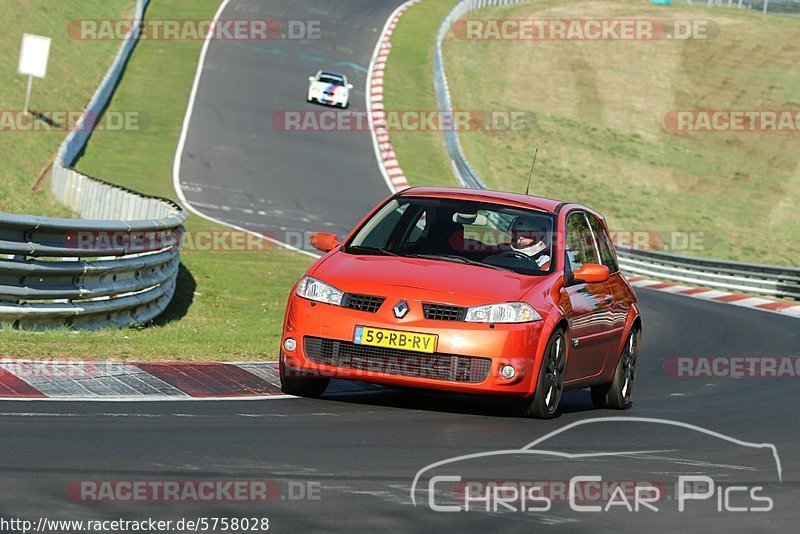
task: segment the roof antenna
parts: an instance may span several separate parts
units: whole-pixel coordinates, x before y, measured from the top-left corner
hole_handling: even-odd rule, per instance
[[[529,190],[532,177],[534,170],[537,157],[538,153],[539,147],[536,147],[535,152],[533,159],[528,181],[525,193],[526,196],[529,195]]]

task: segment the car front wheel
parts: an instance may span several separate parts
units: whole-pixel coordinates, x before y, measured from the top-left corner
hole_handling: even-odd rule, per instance
[[[309,377],[297,371],[286,369],[284,364],[280,361],[279,370],[281,389],[285,394],[310,398],[317,398],[325,392],[330,381],[328,378]]]
[[[636,366],[639,348],[639,330],[632,330],[627,339],[621,354],[611,383],[592,387],[591,392],[592,400],[595,407],[600,408],[622,410],[630,406],[632,390],[636,375]]]
[[[552,335],[545,349],[534,396],[516,400],[516,410],[518,415],[542,419],[549,419],[556,415],[563,391],[567,352],[566,337],[563,329],[559,328]]]

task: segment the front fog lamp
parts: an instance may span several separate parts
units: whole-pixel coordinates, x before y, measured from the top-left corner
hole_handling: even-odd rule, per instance
[[[305,276],[298,283],[295,293],[298,296],[314,301],[326,303],[339,306],[342,302],[343,292],[313,277]]]
[[[284,340],[283,347],[287,352],[292,352],[296,349],[297,345],[296,340],[293,338],[289,337]]]
[[[513,379],[516,375],[516,369],[512,365],[506,364],[500,368],[500,375],[505,379]]]
[[[542,320],[540,316],[530,305],[523,303],[503,303],[501,304],[494,304],[475,307],[468,309],[465,319],[466,322],[491,323],[522,323]]]

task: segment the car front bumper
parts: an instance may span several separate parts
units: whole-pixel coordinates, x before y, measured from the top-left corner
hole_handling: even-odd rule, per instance
[[[348,96],[336,94],[332,97],[321,92],[310,91],[307,98],[309,101],[313,101],[326,106],[339,106],[343,107],[347,105]]]
[[[286,373],[296,372],[300,376],[314,376],[363,381],[391,386],[416,387],[456,392],[501,395],[515,397],[527,396],[533,392],[540,361],[537,351],[543,326],[542,322],[515,324],[490,324],[425,319],[420,313],[411,313],[402,319],[395,319],[386,303],[377,314],[319,303],[292,296],[288,305],[284,331],[281,341],[281,363]],[[437,335],[437,342],[434,354],[354,344],[355,330],[359,326]],[[514,366],[515,376],[508,380],[500,375],[500,369],[506,365]],[[292,351],[285,350],[284,343],[288,337],[296,340],[296,348]],[[421,310],[421,303],[408,301],[412,310]]]

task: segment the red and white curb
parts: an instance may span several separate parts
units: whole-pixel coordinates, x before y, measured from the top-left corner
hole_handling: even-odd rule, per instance
[[[379,38],[372,56],[367,76],[366,93],[366,103],[369,123],[378,165],[390,190],[395,192],[409,187],[409,183],[400,166],[391,142],[388,130],[386,126],[386,115],[384,103],[384,74],[391,48],[391,38],[401,16],[407,9],[422,0],[410,0],[397,8],[388,19]]]
[[[633,287],[643,288],[705,300],[728,304],[800,318],[800,305],[789,302],[770,299],[706,288],[692,287],[666,282],[636,278],[627,278]]]
[[[0,400],[140,401],[157,400],[232,400],[292,398],[281,392],[277,364],[273,362],[220,363],[152,362],[128,363],[115,362],[6,360],[0,360]],[[369,388],[356,382],[332,381],[327,393],[343,393],[361,391]]]

